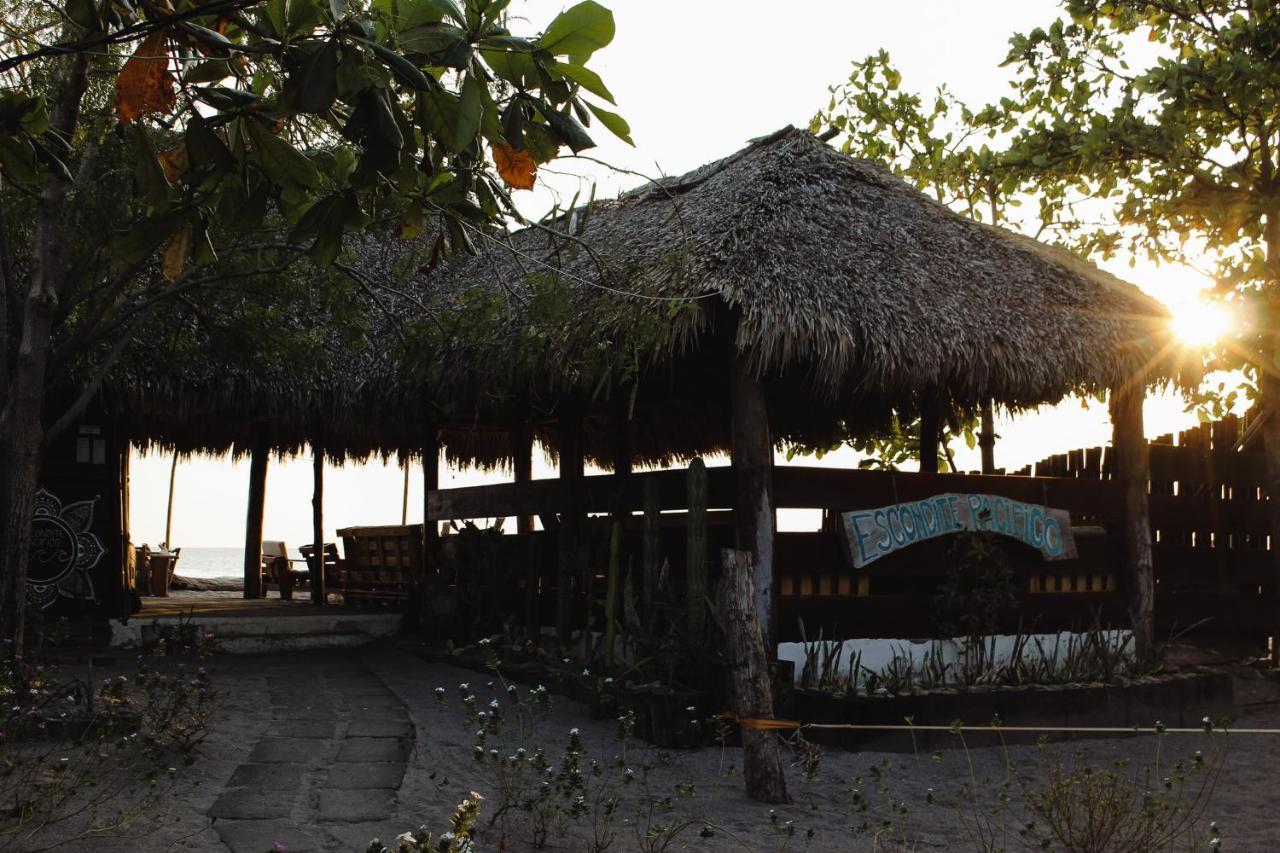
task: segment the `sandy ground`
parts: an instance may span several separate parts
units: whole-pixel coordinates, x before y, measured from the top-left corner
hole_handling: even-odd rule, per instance
[[[1127,774],[1148,774],[1156,787],[1180,760],[1190,767],[1197,749],[1213,764],[1219,745],[1226,749],[1219,771],[1192,773],[1188,790],[1204,790],[1209,800],[1194,831],[1175,850],[1210,850],[1208,822],[1217,821],[1224,851],[1270,851],[1280,846],[1280,811],[1274,805],[1280,762],[1280,735],[1173,735],[1073,741],[1049,746],[1049,754],[1034,746],[947,750],[939,754],[826,752],[813,779],[803,780],[799,765],[787,769],[793,804],[769,808],[745,797],[739,750],[714,748],[665,754],[634,743],[622,758],[614,720],[595,720],[575,703],[554,697],[552,714],[523,739],[517,736],[510,704],[497,683],[493,690],[505,712],[504,734],[487,736],[485,746],[505,755],[542,745],[555,763],[574,729],[579,729],[587,754],[603,763],[601,777],[591,777],[585,815],[549,829],[547,849],[591,852],[597,829],[614,835],[610,851],[746,851],[979,850],[976,826],[994,827],[997,844],[1021,850],[1019,800],[1046,788],[1052,753],[1103,766],[1128,759]],[[403,702],[416,729],[416,740],[391,819],[379,823],[325,824],[320,850],[361,851],[374,835],[385,840],[425,823],[442,830],[455,803],[470,790],[485,795],[484,823],[475,852],[532,850],[532,823],[517,807],[492,826],[487,822],[502,801],[502,776],[474,758],[474,730],[464,717],[457,686],[467,682],[484,709],[491,696],[487,678],[380,647],[353,654]],[[220,708],[199,764],[184,773],[162,809],[124,836],[63,844],[62,850],[153,853],[161,851],[228,851],[206,812],[267,728],[268,674],[281,661],[261,658],[226,659],[215,663]],[[1242,699],[1255,703],[1236,722],[1236,727],[1280,728],[1280,706],[1271,681],[1242,683]],[[289,676],[305,691],[309,672],[322,673],[332,656],[309,654],[288,659]],[[968,780],[981,792],[976,805],[967,796],[955,807],[958,787]],[[611,819],[593,802],[617,795],[622,799]],[[1013,805],[991,817],[1002,791],[1009,794]],[[445,687],[448,708],[440,708],[434,688]],[[275,839],[263,837],[259,850],[266,853]],[[859,796],[871,803],[865,813],[857,807]],[[633,782],[623,784],[625,768],[634,771]]]

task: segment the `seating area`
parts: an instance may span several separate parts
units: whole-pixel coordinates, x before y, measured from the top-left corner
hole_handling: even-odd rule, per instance
[[[169,597],[169,588],[176,570],[177,562],[180,556],[181,548],[169,550],[162,547],[154,549],[145,544],[135,548],[134,577],[134,586],[139,596],[162,597]]]
[[[322,568],[326,601],[359,606],[399,606],[408,600],[423,565],[422,525],[400,526],[352,527],[337,531],[342,540],[344,556],[340,555],[337,543],[325,543],[318,567],[313,543],[299,547],[295,557],[283,540],[263,540],[261,565],[263,598],[271,591],[277,592],[282,600],[292,600],[297,593],[309,595],[316,571]]]

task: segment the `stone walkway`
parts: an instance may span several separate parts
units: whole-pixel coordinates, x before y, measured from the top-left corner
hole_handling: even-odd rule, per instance
[[[277,842],[291,853],[330,849],[341,839],[375,836],[395,811],[397,795],[414,742],[414,726],[404,705],[357,655],[335,655],[329,664],[295,666],[283,658],[263,659],[270,703],[270,723],[244,763],[237,767],[208,812],[219,838],[232,853],[266,853]]]

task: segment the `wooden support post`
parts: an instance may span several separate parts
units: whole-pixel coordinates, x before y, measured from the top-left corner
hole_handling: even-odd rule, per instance
[[[766,644],[771,650],[774,646],[774,565],[773,554],[775,521],[772,496],[773,446],[763,385],[742,356],[738,354],[733,362],[731,384],[731,458],[735,482],[734,520],[738,549],[751,551],[754,574],[755,612],[760,620]]]
[[[630,439],[629,407],[630,393],[628,389],[615,388],[611,402],[610,422],[612,467],[618,482],[618,489],[611,518],[605,593],[603,604],[604,623],[603,654],[606,671],[613,671],[617,629],[617,613],[621,582],[622,543],[625,521],[629,513],[623,506],[623,496],[632,471],[632,455]]]
[[[421,618],[426,619],[431,612],[431,603],[427,599],[432,585],[428,579],[441,570],[440,547],[440,534],[438,522],[430,517],[430,495],[440,488],[440,431],[437,424],[429,422],[424,429],[421,455],[423,474],[423,529],[422,574],[416,579]]]
[[[689,643],[696,648],[701,648],[704,641],[708,590],[707,567],[707,508],[708,478],[706,466],[701,458],[694,458],[687,469],[686,562],[686,617]]]
[[[541,617],[539,602],[540,594],[540,579],[536,543],[531,535],[534,531],[534,516],[521,514],[516,516],[516,534],[526,537],[525,580],[524,623],[528,638],[537,642],[540,635]],[[511,451],[514,481],[519,484],[532,481],[533,432],[530,424],[524,420],[513,430]]]
[[[173,547],[172,544],[171,535],[176,479],[176,472],[178,464],[178,452],[175,450],[171,466],[166,517],[165,536],[163,544],[164,548],[171,551]]]
[[[309,566],[309,583],[312,602],[317,605],[325,605],[327,600],[326,580],[324,575],[325,557],[323,502],[324,481],[325,450],[322,442],[313,439],[313,486],[312,509],[313,535],[313,556]]]
[[[514,481],[518,483],[532,481],[533,433],[531,426],[527,423],[522,423],[514,429],[512,436],[512,452]],[[533,516],[521,515],[516,517],[516,533],[521,534],[533,533],[534,521]]]
[[[1267,515],[1271,561],[1271,583],[1263,587],[1269,595],[1270,611],[1278,621],[1271,631],[1271,666],[1280,666],[1280,377],[1270,370],[1259,370],[1260,397],[1255,417],[1261,421],[1260,428],[1265,460],[1265,493],[1267,497]]]
[[[130,502],[131,485],[130,477],[131,446],[126,440],[120,453],[119,466],[119,513],[121,536],[121,548],[122,592],[119,616],[126,618],[132,614],[136,576],[136,557],[131,541]]]
[[[994,426],[994,401],[990,398],[986,398],[983,403],[981,415],[980,430],[978,441],[981,451],[981,469],[983,474],[995,474],[994,448],[996,437]]]
[[[1154,581],[1148,486],[1149,482],[1149,449],[1144,436],[1143,416],[1144,388],[1140,385],[1113,389],[1110,396],[1110,411],[1113,427],[1113,448],[1116,455],[1115,474],[1122,491],[1123,503],[1123,537],[1125,561],[1122,578],[1134,640],[1135,653],[1144,662],[1154,662]]]
[[[774,713],[770,657],[757,615],[754,611],[753,558],[750,552],[726,548],[722,553],[724,567],[723,580],[728,586],[725,620],[728,632],[728,645],[731,655],[731,706],[735,714],[744,719],[772,719]],[[757,801],[769,803],[789,803],[777,734],[770,730],[744,727],[741,732],[743,747],[743,770],[748,796]]]
[[[940,444],[941,414],[940,400],[936,392],[928,391],[922,395],[920,409],[919,464],[919,470],[924,473],[937,473],[939,469],[938,449]]]
[[[251,450],[244,555],[244,598],[263,598],[264,592],[261,579],[263,526],[265,506],[268,459],[269,450],[265,443],[255,443]]]
[[[583,429],[583,409],[581,400],[575,395],[568,395],[560,401],[558,426],[560,487],[563,495],[562,512],[559,530],[559,558],[558,562],[556,628],[558,641],[566,648],[570,641],[572,613],[580,566],[579,551],[582,539],[582,482],[584,474]]]

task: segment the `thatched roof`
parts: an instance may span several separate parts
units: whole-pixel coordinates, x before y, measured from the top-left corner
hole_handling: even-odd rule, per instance
[[[475,313],[484,319],[441,330],[427,347],[413,337],[373,350],[330,339],[317,362],[241,358],[233,370],[210,366],[200,375],[172,375],[162,397],[186,406],[188,435],[212,449],[250,405],[274,427],[278,448],[301,442],[318,417],[329,426],[333,445],[353,455],[417,448],[426,415],[445,420],[450,458],[498,466],[508,456],[512,423],[531,420],[545,446],[555,449],[553,423],[561,394],[574,389],[595,401],[587,423],[589,456],[609,460],[605,397],[623,385],[635,385],[630,434],[636,462],[663,462],[728,447],[728,359],[749,358],[767,385],[778,440],[823,447],[840,433],[842,422],[870,430],[939,389],[964,406],[992,397],[1013,410],[1056,401],[1071,392],[1175,377],[1165,309],[1132,286],[1065,252],[958,215],[898,179],[880,164],[846,156],[809,134],[788,127],[712,164],[504,236],[472,231],[478,254],[454,257],[428,273],[431,243],[372,237],[354,241],[352,266],[384,295],[363,305],[371,337],[386,344],[400,323]],[[218,396],[221,420],[201,405]]]
[[[524,229],[503,243],[491,241],[480,257],[458,260],[436,278],[435,286],[490,285],[496,275],[517,291],[530,274],[551,269],[585,295],[596,285],[644,296],[633,300],[614,293],[618,333],[657,296],[720,301],[738,317],[735,346],[765,374],[802,371],[832,394],[852,386],[874,394],[899,394],[903,388],[946,387],[961,398],[993,397],[1014,407],[1055,401],[1076,388],[1103,388],[1166,368],[1159,355],[1168,342],[1166,310],[1134,287],[1062,251],[961,216],[909,186],[878,163],[846,156],[809,134],[788,127],[714,163],[593,207],[577,242],[550,238],[542,228]],[[681,315],[689,325],[679,343],[704,328],[707,310]]]

